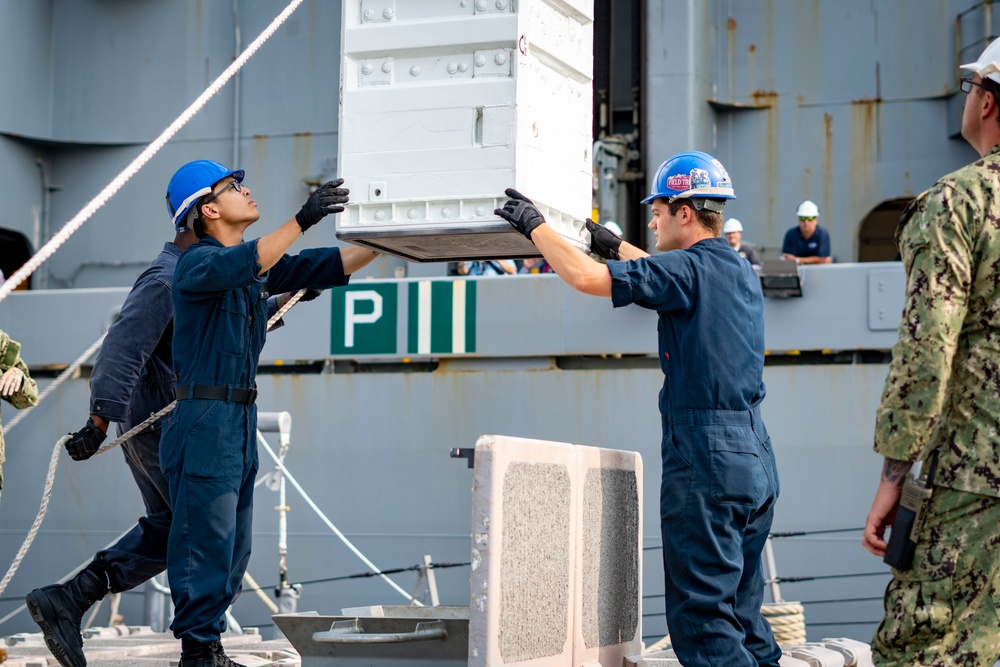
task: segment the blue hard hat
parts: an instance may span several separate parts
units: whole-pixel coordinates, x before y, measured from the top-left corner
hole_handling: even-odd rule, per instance
[[[682,198],[735,199],[732,183],[728,173],[722,164],[712,156],[699,151],[689,151],[676,154],[659,166],[654,178],[650,194],[641,202],[647,205],[659,197],[671,201]]]
[[[189,222],[193,220],[195,212],[192,208],[200,198],[211,192],[214,185],[226,177],[232,176],[237,181],[242,182],[245,174],[243,170],[231,170],[217,162],[209,160],[197,160],[185,164],[176,171],[169,182],[166,195],[167,210],[177,231],[187,231]]]

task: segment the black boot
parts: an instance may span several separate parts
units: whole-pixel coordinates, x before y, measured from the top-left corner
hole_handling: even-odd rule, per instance
[[[231,660],[225,653],[221,641],[217,641],[206,643],[201,643],[186,639],[182,639],[182,653],[178,667],[245,667]]]
[[[83,642],[81,632],[82,615],[94,604],[109,592],[108,578],[103,568],[96,563],[92,563],[65,584],[55,584],[34,590],[26,596],[26,605],[32,618],[42,630],[47,647],[63,667],[86,667],[86,658],[83,652]]]

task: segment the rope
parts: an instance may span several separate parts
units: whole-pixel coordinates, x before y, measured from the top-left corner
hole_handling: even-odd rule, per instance
[[[67,581],[91,562],[91,558],[86,559],[56,582],[60,584]],[[26,609],[26,605],[22,603],[21,605],[0,619],[0,625],[1,625]],[[102,548],[102,550],[107,549],[115,544],[131,530],[130,528],[120,534]],[[0,601],[24,600],[24,595],[22,594],[12,598],[2,598]]]
[[[215,81],[176,119],[95,197],[68,222],[33,256],[0,286],[0,301],[7,297],[19,284],[25,280],[61,246],[152,158],[228,81],[273,34],[298,7],[303,0],[293,0],[271,23]]]
[[[819,535],[852,532],[858,532],[863,531],[863,527],[853,528],[830,529],[806,531],[795,531],[773,532],[769,533],[769,537],[773,539],[797,537],[813,535]],[[655,545],[643,547],[643,551],[653,551],[662,549],[662,545]]]
[[[814,535],[830,534],[850,532],[859,532],[864,530],[864,526],[857,528],[830,529],[824,530],[802,531],[771,532],[769,536],[774,539],[781,538],[797,537],[801,536]]]
[[[670,635],[668,634],[646,648],[643,653],[647,654],[660,651],[665,650],[671,646],[671,642]]]
[[[286,313],[295,305],[298,303],[307,290],[305,289],[301,289],[294,293],[284,305],[268,320],[267,327],[269,329]]]
[[[469,566],[471,563],[466,562],[462,563],[432,563],[429,565],[420,564],[406,567],[402,567],[387,569],[383,569],[376,572],[372,571],[319,579],[302,581],[296,582],[296,585],[304,586],[317,584],[365,578],[416,571],[424,570],[441,569]],[[277,584],[269,587],[270,588],[276,588]]]
[[[33,410],[46,398],[52,393],[64,382],[71,377],[75,376],[83,364],[102,344],[107,334],[106,333],[101,336],[51,383],[45,389],[39,396],[36,405],[28,408],[19,412],[9,423],[4,426],[4,432],[7,434],[28,414]]]
[[[50,460],[40,508],[26,538],[5,575],[0,582],[0,594],[2,594],[21,563],[36,535],[47,510],[52,490],[52,482],[60,453],[64,444],[69,441],[70,437],[68,434],[56,442]]]
[[[807,576],[777,577],[765,581],[765,584],[772,583],[792,583],[830,579],[838,579],[859,577],[882,576],[887,576],[891,574],[888,570],[880,572],[860,573]]]
[[[278,614],[280,611],[278,607],[267,595],[253,578],[248,571],[244,573],[244,580],[247,584],[263,602],[273,614]]]
[[[54,477],[60,452],[64,444],[70,440],[71,435],[65,435],[57,441],[53,451],[45,481],[40,509],[19,551],[0,584],[0,595],[2,595],[34,540],[46,513],[54,484]],[[175,400],[109,444],[98,449],[95,455],[101,454],[112,449],[150,426],[175,408],[177,401]],[[268,329],[281,318],[280,317],[299,301],[305,290],[299,290],[289,300],[267,323]],[[74,364],[82,364],[104,340],[104,336],[94,343]],[[52,387],[68,376],[71,366],[39,396],[39,405]],[[258,430],[258,438],[263,439]]]
[[[774,634],[775,641],[780,644],[802,644],[806,642],[806,630],[803,605],[796,603],[782,603],[780,604],[764,604],[761,608],[761,613],[769,623]]]
[[[259,430],[256,435],[259,442],[265,449],[289,481],[307,503],[319,517],[350,550],[369,568],[414,605],[423,606],[419,601],[393,581],[357,549],[343,533],[331,522],[298,483],[269,445]]]

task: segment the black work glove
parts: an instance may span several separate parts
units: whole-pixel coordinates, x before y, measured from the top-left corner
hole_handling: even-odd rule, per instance
[[[591,238],[590,249],[592,253],[606,259],[619,260],[619,248],[623,241],[623,239],[613,232],[605,227],[594,223],[590,218],[585,221],[586,228],[591,234]]]
[[[339,188],[344,182],[343,178],[325,183],[312,193],[295,216],[297,222],[304,232],[317,223],[324,217],[330,214],[342,212],[345,204],[349,201],[349,190],[345,188]]]
[[[80,461],[88,459],[95,454],[107,437],[106,433],[94,424],[93,419],[88,419],[86,426],[75,434],[68,434],[72,437],[65,445],[67,451],[72,459],[76,461]]]
[[[322,290],[311,288],[307,288],[303,295],[300,297],[299,302],[307,302],[312,300],[316,298],[322,294]]]
[[[494,209],[494,214],[508,221],[513,227],[530,241],[532,231],[546,221],[538,209],[534,206],[532,201],[514,189],[508,188],[504,192],[510,198],[501,209]]]

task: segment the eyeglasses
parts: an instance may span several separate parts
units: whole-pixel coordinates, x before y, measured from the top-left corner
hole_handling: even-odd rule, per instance
[[[799,221],[802,222],[809,222],[817,220],[816,216],[808,216],[806,217],[799,217]]]
[[[199,205],[199,208],[214,201],[227,191],[230,187],[238,193],[243,192],[244,186],[238,180],[232,180],[224,186],[221,190]]]
[[[963,77],[960,82],[960,88],[962,92],[966,93],[970,93],[973,86],[975,86],[986,89],[982,84],[974,81],[972,77]]]

